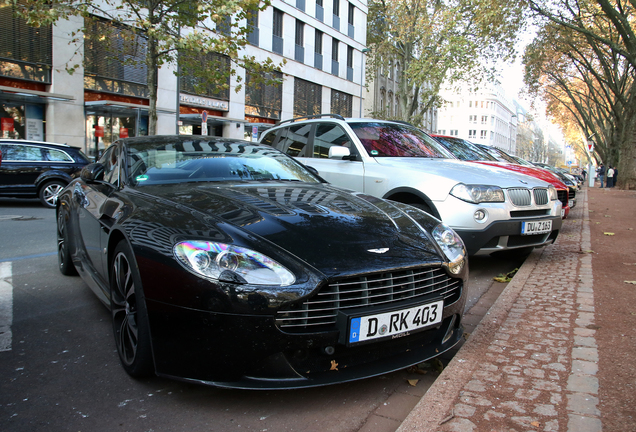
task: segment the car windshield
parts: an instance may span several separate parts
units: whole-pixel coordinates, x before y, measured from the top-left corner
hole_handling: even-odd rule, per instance
[[[498,161],[495,157],[480,149],[475,145],[463,139],[450,137],[442,137],[436,136],[435,138],[439,141],[455,156],[460,160],[473,161]]]
[[[369,156],[374,157],[413,157],[436,158],[447,158],[454,159],[456,158],[440,144],[420,130],[412,126],[405,124],[378,122],[354,122],[356,123],[348,123],[363,145]]]
[[[127,160],[130,183],[139,186],[191,182],[219,182],[266,181],[270,180],[281,181],[296,181],[318,183],[319,179],[291,158],[271,148],[233,142],[185,141],[165,144],[145,143],[134,143],[127,148]]]

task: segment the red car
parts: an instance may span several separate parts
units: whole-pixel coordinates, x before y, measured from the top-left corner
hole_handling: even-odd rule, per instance
[[[562,203],[562,218],[566,218],[570,210],[568,197],[570,188],[549,171],[541,168],[522,165],[507,160],[502,156],[497,156],[498,149],[490,147],[478,145],[461,138],[434,134],[432,136],[459,159],[502,168],[514,171],[540,179],[553,185],[557,190],[559,199]],[[493,150],[488,152],[487,148]]]

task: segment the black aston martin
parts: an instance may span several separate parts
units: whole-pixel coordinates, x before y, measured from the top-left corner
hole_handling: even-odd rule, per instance
[[[318,386],[369,377],[404,368],[439,355],[457,344],[462,336],[461,318],[466,298],[467,260],[463,243],[451,228],[416,208],[331,186],[319,177],[318,173],[272,148],[243,141],[194,136],[157,136],[123,139],[109,146],[99,161],[85,167],[80,176],[60,193],[57,202],[58,259],[62,274],[78,274],[111,311],[115,342],[124,370],[133,377],[156,375],[224,387],[272,389]]]

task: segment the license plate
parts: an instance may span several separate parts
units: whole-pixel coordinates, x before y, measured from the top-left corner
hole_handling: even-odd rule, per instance
[[[550,233],[552,230],[552,220],[548,220],[544,221],[534,221],[522,222],[522,226],[521,235],[527,235],[539,234]]]
[[[413,331],[442,322],[443,301],[438,301],[432,303],[395,311],[360,317],[351,318],[348,343],[355,343],[390,337],[396,338],[409,335]]]
[[[575,207],[574,206],[574,200],[569,200],[568,202],[568,206],[571,208]]]

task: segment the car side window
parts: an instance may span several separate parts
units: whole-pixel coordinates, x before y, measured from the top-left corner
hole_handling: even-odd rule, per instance
[[[262,139],[260,143],[265,145],[272,146],[277,135],[276,131],[271,131],[269,132],[265,132],[265,136]]]
[[[21,144],[13,145],[9,145],[3,146],[2,153],[3,151],[3,160],[8,161],[43,161],[42,148],[35,146],[19,145]]]
[[[314,139],[313,158],[329,158],[329,148],[333,146],[343,146],[349,148],[352,155],[357,154],[355,147],[347,134],[339,125],[332,123],[320,123],[317,128]]]
[[[73,162],[73,159],[66,153],[62,151],[54,149],[44,149],[45,157],[46,155],[45,159],[49,161],[68,162]]]
[[[104,181],[117,186],[119,185],[119,151],[118,146],[112,145],[105,152],[100,159],[100,163],[104,166]]]
[[[281,138],[277,147],[290,156],[295,157],[307,157],[307,150],[312,123],[309,123],[300,125],[291,126],[281,133]]]

